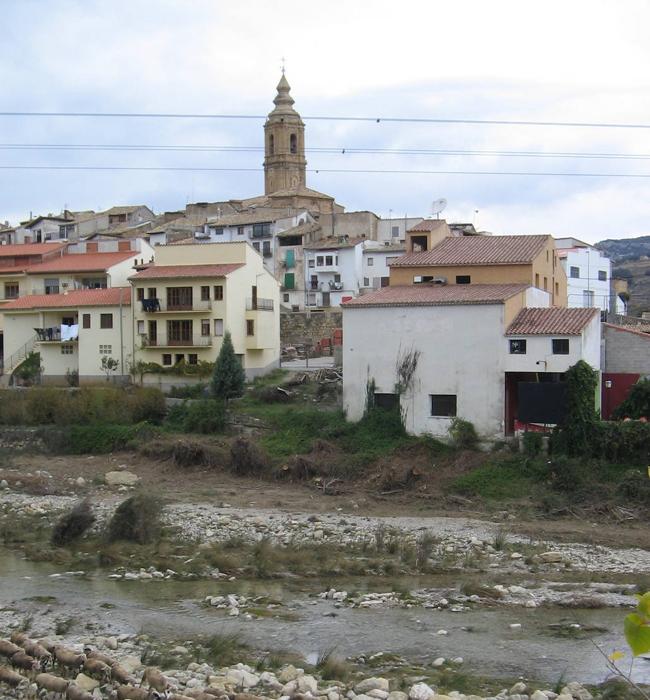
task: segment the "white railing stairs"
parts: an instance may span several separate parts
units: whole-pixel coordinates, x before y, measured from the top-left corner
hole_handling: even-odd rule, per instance
[[[15,352],[7,358],[3,358],[0,362],[0,374],[12,374],[15,369],[26,360],[28,356],[33,350],[38,337],[36,334]]]

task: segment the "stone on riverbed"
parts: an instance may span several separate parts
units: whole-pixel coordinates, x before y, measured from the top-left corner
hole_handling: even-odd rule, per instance
[[[409,700],[429,700],[436,695],[435,690],[423,682],[419,682],[412,686],[409,692]]]
[[[387,679],[379,677],[372,677],[359,682],[354,689],[356,694],[365,694],[373,690],[389,691],[389,682]]]
[[[105,483],[110,486],[118,486],[122,485],[131,486],[137,484],[140,479],[137,475],[129,471],[109,471],[104,476]]]
[[[96,688],[100,686],[100,682],[82,673],[79,673],[75,679],[75,684],[79,686],[83,690],[88,692],[92,692]]]

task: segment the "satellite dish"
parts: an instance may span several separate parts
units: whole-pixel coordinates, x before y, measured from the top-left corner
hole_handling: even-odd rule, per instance
[[[439,218],[439,214],[444,210],[447,204],[447,200],[443,197],[432,202],[431,213],[435,216]]]

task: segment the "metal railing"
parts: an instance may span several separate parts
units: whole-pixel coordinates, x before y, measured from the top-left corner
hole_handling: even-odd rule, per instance
[[[141,347],[145,348],[150,347],[160,348],[161,347],[208,347],[212,345],[212,336],[194,336],[190,338],[183,338],[179,339],[175,338],[171,339],[164,337],[151,338],[144,336],[141,341]]]
[[[153,298],[151,299],[144,299],[140,300],[141,308],[144,313],[169,312],[183,312],[206,311],[212,308],[212,300],[193,300],[189,303],[168,303],[166,299]]]
[[[272,299],[258,298],[254,300],[250,298],[246,300],[246,310],[254,310],[269,311],[273,311],[274,307],[274,302]]]
[[[37,340],[37,336],[35,335],[27,341],[24,345],[7,358],[0,359],[0,373],[12,373],[29,355],[33,351],[35,343]]]

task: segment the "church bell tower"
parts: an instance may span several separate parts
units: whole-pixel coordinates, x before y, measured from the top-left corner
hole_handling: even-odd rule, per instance
[[[264,161],[265,183],[265,194],[269,195],[282,190],[295,190],[306,185],[306,165],[304,139],[305,126],[300,116],[293,107],[294,101],[290,94],[290,86],[283,72],[277,87],[277,94],[274,100],[275,107],[269,114],[264,126],[265,138],[265,157]]]

